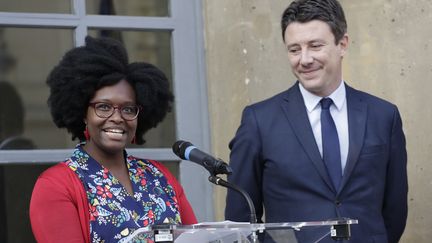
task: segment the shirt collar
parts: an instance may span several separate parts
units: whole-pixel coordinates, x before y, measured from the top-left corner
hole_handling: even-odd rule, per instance
[[[303,97],[305,105],[309,113],[313,111],[319,104],[320,101],[323,97],[318,96],[310,92],[303,87],[301,83],[299,83],[299,85],[300,91]],[[343,106],[345,101],[346,93],[344,82],[343,80],[341,83],[335,91],[328,96],[327,97],[332,99],[334,104],[339,111],[341,110]]]

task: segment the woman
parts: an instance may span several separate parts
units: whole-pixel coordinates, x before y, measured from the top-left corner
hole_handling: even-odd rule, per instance
[[[30,217],[33,231],[37,242],[121,242],[139,228],[155,224],[192,224],[197,222],[195,216],[181,186],[164,166],[155,161],[136,158],[127,154],[125,148],[128,143],[141,144],[145,142],[143,138],[144,133],[159,123],[171,108],[173,97],[169,90],[168,80],[160,70],[151,64],[143,63],[128,63],[127,53],[122,45],[113,39],[103,38],[98,39],[87,37],[85,46],[75,48],[69,51],[52,71],[47,80],[51,90],[48,101],[55,124],[61,128],[66,128],[72,135],[72,139],[79,138],[81,142],[73,152],[71,157],[45,171],[35,184],[30,205]]]

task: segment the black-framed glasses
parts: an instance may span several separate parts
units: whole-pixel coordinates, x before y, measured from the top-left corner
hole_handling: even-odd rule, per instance
[[[93,107],[96,115],[101,118],[107,118],[111,117],[114,113],[116,109],[119,110],[122,118],[129,121],[133,120],[137,118],[141,107],[137,105],[113,105],[109,103],[99,102],[92,102],[94,103],[89,103],[89,106]]]

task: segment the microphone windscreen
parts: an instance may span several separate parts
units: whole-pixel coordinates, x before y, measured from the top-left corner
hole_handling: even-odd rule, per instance
[[[182,159],[186,159],[185,156],[185,151],[187,148],[188,147],[193,145],[189,142],[181,140],[178,140],[173,144],[172,149],[174,153],[175,154]]]

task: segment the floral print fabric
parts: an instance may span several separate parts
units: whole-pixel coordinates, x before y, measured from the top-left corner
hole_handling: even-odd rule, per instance
[[[128,170],[134,194],[130,195],[127,191],[113,175],[105,168],[90,156],[83,150],[82,145],[78,145],[71,158],[64,162],[77,174],[83,183],[86,191],[89,205],[90,223],[90,237],[93,242],[121,242],[139,228],[157,224],[180,224],[181,222],[176,196],[173,187],[169,184],[164,176],[153,163],[155,161],[144,160],[125,155]],[[150,239],[141,239],[145,242],[151,242]]]

